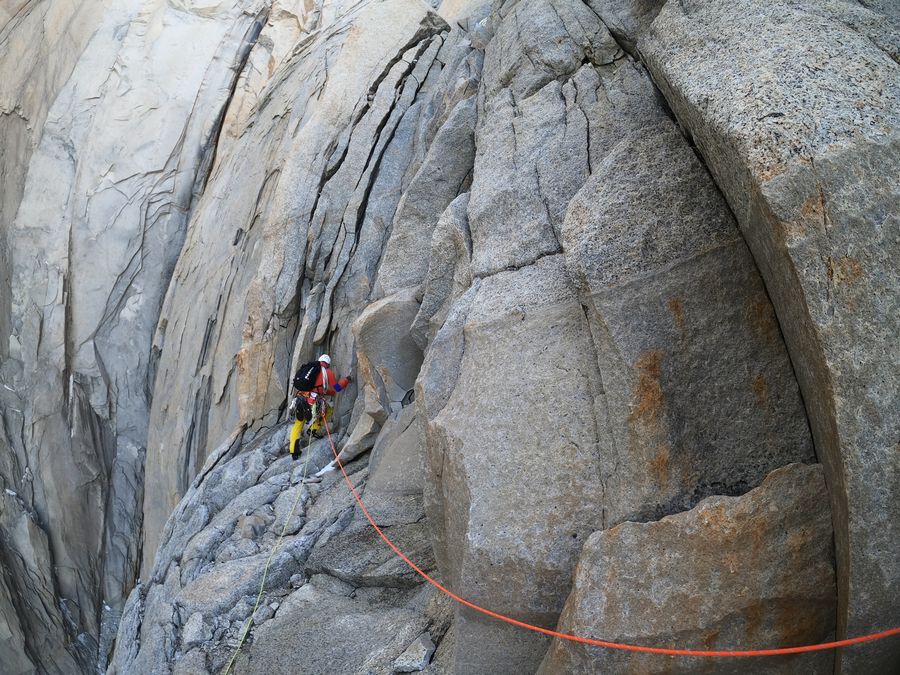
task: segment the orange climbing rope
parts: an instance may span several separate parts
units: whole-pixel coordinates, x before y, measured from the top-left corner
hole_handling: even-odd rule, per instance
[[[493,611],[466,600],[443,586],[421,569],[402,552],[384,533],[375,522],[362,502],[356,489],[345,470],[334,444],[327,420],[325,426],[330,445],[336,461],[350,490],[366,518],[385,543],[408,565],[426,581],[457,602],[480,613],[510,624],[532,631],[574,642],[626,651],[676,656],[703,657],[752,657],[786,655],[828,650],[877,640],[900,634],[900,626],[875,633],[848,639],[817,644],[783,648],[748,650],[698,650],[662,648],[619,643],[584,637],[543,628]]]

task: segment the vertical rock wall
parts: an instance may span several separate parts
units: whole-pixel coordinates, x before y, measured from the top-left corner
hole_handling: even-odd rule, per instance
[[[221,434],[239,425],[272,424],[283,410],[291,367],[328,350],[339,372],[349,372],[354,362],[352,324],[371,292],[375,270],[401,194],[414,178],[436,129],[428,128],[449,112],[455,80],[469,67],[442,19],[416,0],[360,5],[301,41],[261,95],[248,125],[222,154],[196,209],[153,345],[160,356],[151,416],[145,507],[144,568],[149,571],[163,524]],[[340,409],[337,418],[349,424],[349,409]],[[430,98],[432,89],[451,99]]]
[[[892,261],[895,143],[896,17],[878,3],[677,3],[658,0],[162,2],[101,3],[19,2],[1,11],[0,112],[2,191],[0,304],[1,498],[0,657],[22,671],[73,672],[104,664],[125,594],[132,587],[111,672],[208,672],[222,669],[249,613],[279,527],[291,527],[239,667],[256,672],[290,672],[298,649],[312,670],[388,669],[407,645],[439,643],[431,672],[583,672],[682,667],[650,658],[633,661],[556,642],[438,603],[383,549],[334,479],[288,523],[286,507],[303,488],[283,451],[286,392],[293,367],[326,350],[355,383],[339,398],[333,427],[342,449],[354,472],[384,526],[449,585],[472,601],[551,628],[634,641],[722,648],[803,642],[886,627],[893,611],[895,478],[897,286]],[[848,654],[847,672],[879,672],[896,656],[888,643]],[[671,589],[719,587],[738,599],[723,609],[685,603]],[[828,504],[815,454],[821,459],[836,524],[838,612]],[[832,669],[831,654],[802,661],[816,673]],[[764,663],[765,672],[790,672],[797,660]],[[324,467],[331,449],[320,443],[310,453]],[[315,650],[335,630],[343,648]],[[753,579],[739,589],[727,567]],[[672,603],[662,619],[653,602]]]
[[[895,589],[900,573],[900,464],[898,446],[900,301],[896,260],[900,254],[897,180],[900,79],[900,13],[892,3],[748,2],[668,3],[638,45],[682,125],[690,133],[733,209],[764,278],[782,325],[808,411],[819,457],[824,464],[834,516],[840,591],[839,634],[859,635],[885,628],[900,612]],[[847,652],[846,671],[887,669],[900,660],[900,644],[885,642],[863,652]]]
[[[50,597],[40,611],[60,614],[45,625],[63,625],[66,634],[48,651],[29,644],[45,630],[43,622],[25,627],[25,647],[38,668],[72,671],[60,649],[65,643],[85,669],[96,657],[99,637],[101,664],[112,640],[117,615],[136,576],[140,545],[143,468],[152,377],[149,347],[168,280],[181,247],[188,212],[212,158],[222,112],[264,15],[265,3],[247,1],[207,7],[190,3],[140,2],[118,3],[107,12],[106,3],[24,4],[4,27],[4,108],[30,118],[30,129],[7,129],[14,143],[4,145],[4,273],[10,276],[11,292],[0,292],[6,303],[2,374],[4,384],[3,477],[6,486],[20,497],[20,522],[34,522],[36,537],[47,537],[47,553],[27,563],[43,569],[39,584],[16,584],[20,617],[27,618],[36,594]],[[21,181],[21,202],[16,205],[17,181]]]

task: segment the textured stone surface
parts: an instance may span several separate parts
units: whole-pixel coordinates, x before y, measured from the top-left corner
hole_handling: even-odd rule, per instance
[[[422,349],[411,339],[410,328],[419,308],[414,289],[407,289],[371,304],[362,312],[353,327],[358,347],[359,371],[366,388],[371,390],[371,396],[378,401],[381,415],[398,411],[405,397],[412,389],[423,358]]]
[[[145,508],[145,569],[149,568],[162,524],[200,466],[220,430],[277,416],[292,369],[324,347],[332,355],[337,371],[343,375],[352,368],[349,322],[341,324],[342,337],[331,336],[327,345],[313,347],[327,336],[333,293],[346,270],[369,195],[378,176],[378,161],[392,137],[438,54],[444,22],[415,0],[394,0],[386,3],[363,3],[299,44],[291,68],[282,69],[258,104],[250,125],[220,158],[195,211],[153,345],[161,352],[151,415]],[[297,325],[296,312],[303,307],[302,325]],[[346,409],[339,408],[336,423]]]
[[[447,25],[425,5],[414,0],[359,3],[300,42],[259,99],[246,128],[217,159],[216,168],[196,208],[155,340],[155,348],[161,351],[152,411],[145,508],[145,569],[164,520],[221,432],[238,424],[267,425],[276,420],[285,399],[287,380],[295,367],[322,350],[332,354],[338,374],[353,373],[355,362],[353,323],[367,303],[401,198],[414,185],[439,185],[441,169],[427,153],[431,143],[443,133],[459,102],[471,96],[479,64],[469,59],[472,51],[459,30],[447,32]],[[339,397],[332,426],[342,434],[357,427],[363,410],[355,404],[356,384]],[[355,440],[358,451],[373,430],[367,423]],[[228,223],[228,236],[222,237],[222,222]]]
[[[425,482],[424,464],[425,450],[422,425],[414,405],[409,405],[385,424],[374,446],[370,461],[370,472],[366,487],[366,507],[378,525],[382,526],[420,522],[424,517],[423,493]]]
[[[10,248],[6,233],[15,216],[24,189],[28,165],[42,132],[50,108],[75,67],[82,52],[97,32],[102,34],[133,12],[134,3],[118,3],[118,7],[111,7],[114,3],[101,1],[77,3],[35,3],[28,0],[15,0],[0,7],[0,135],[3,141],[0,145],[0,334],[0,359],[5,359],[9,354],[11,327],[10,303],[11,299]]]
[[[587,0],[587,4],[596,12],[606,27],[620,44],[632,54],[636,56],[636,42],[651,24],[663,6],[666,4],[666,0]]]
[[[811,439],[799,393],[773,311],[754,263],[720,194],[676,127],[667,119],[628,135],[613,147],[569,206],[562,234],[566,262],[586,307],[603,384],[600,417],[605,417],[610,435],[602,439],[605,527],[626,520],[651,520],[693,507],[701,498],[716,494],[738,495],[757,485],[772,470],[791,461],[814,461]]]
[[[195,612],[190,616],[188,620],[182,628],[182,644],[184,649],[188,650],[212,638],[212,632],[209,626],[205,625],[203,614],[199,612]]]
[[[297,530],[287,531],[267,570],[264,591],[244,650],[235,663],[238,672],[294,673],[302,660],[304,673],[390,671],[390,664],[429,626],[443,627],[442,611],[429,600],[433,594],[383,543],[358,513],[354,518],[354,502],[339,472],[330,473],[318,484],[302,485],[292,477],[298,463],[286,460],[282,451],[287,424],[252,439],[235,437],[214,451],[167,524],[152,579],[129,596],[109,674],[191,672],[191,666],[220,673],[231,657],[256,602],[265,567],[292,507],[301,520]],[[426,568],[431,570],[429,533],[424,522],[387,527],[385,531]],[[251,520],[265,529],[253,532],[260,549],[223,562],[220,553],[242,535],[241,528]],[[347,466],[351,479],[364,493],[368,470],[364,460]]]
[[[427,440],[426,503],[438,563],[447,584],[471,600],[524,620],[552,625],[561,609],[581,545],[588,534],[601,526],[602,490],[592,396],[598,383],[586,320],[565,272],[562,256],[548,256],[521,270],[497,274],[480,282],[463,323],[447,322],[442,330],[460,332],[465,345],[459,361],[449,367],[459,372],[446,403],[439,408],[432,400],[431,378],[444,366],[428,356],[418,385],[416,404],[424,417]],[[542,637],[457,610],[454,672],[506,672],[537,667],[548,642]],[[444,340],[439,331],[433,349]],[[562,399],[553,392],[566,392]]]
[[[310,673],[367,672],[390,672],[390,665],[406,646],[427,624],[427,619],[421,614],[405,608],[390,608],[374,606],[364,599],[335,597],[319,591],[311,585],[307,585],[292,595],[284,604],[276,618],[258,630],[256,639],[245,655],[238,658],[235,667],[237,672],[267,675],[298,673],[298,667]]]
[[[428,634],[423,634],[413,642],[393,664],[393,672],[405,673],[422,671],[428,665],[435,650],[435,646]]]
[[[588,117],[597,97],[593,69],[582,63],[608,64],[621,57],[621,50],[593,12],[579,0],[543,0],[511,4],[486,48],[483,81],[479,94],[479,117],[476,132],[477,153],[468,212],[473,246],[472,273],[481,276],[531,263],[540,256],[560,252],[556,234],[568,201],[589,173]]]
[[[474,96],[457,104],[449,114],[448,119],[438,131],[419,170],[400,202],[378,275],[378,289],[388,294],[421,284],[426,272],[431,234],[442,212],[470,182],[475,152],[474,129],[476,118],[475,100]]]
[[[802,390],[820,460],[824,463],[835,523],[839,595],[838,635],[859,635],[887,627],[900,613],[896,589],[900,576],[900,456],[897,452],[900,362],[900,298],[896,261],[900,255],[897,183],[900,75],[896,5],[835,2],[687,2],[668,2],[639,46],[681,124],[689,131],[735,213],[772,298]],[[900,646],[893,640],[843,654],[846,672],[883,671],[900,660]]]
[[[469,192],[457,197],[446,209],[440,218],[433,233],[429,255],[429,265],[420,307],[410,329],[411,337],[423,351],[445,319],[452,302],[469,288],[473,280],[470,267],[472,246],[467,217]]]
[[[204,8],[149,2],[28,3],[12,15],[2,29],[3,166],[3,273],[10,281],[0,284],[0,325],[4,330],[0,377],[19,399],[3,411],[4,479],[38,515],[53,557],[50,592],[58,597],[48,607],[61,606],[68,643],[85,668],[99,656],[101,666],[114,634],[116,617],[136,576],[151,361],[148,349],[168,280],[183,239],[189,208],[208,171],[221,114],[256,32],[263,0],[235,0]],[[22,115],[30,118],[28,131],[7,127]],[[22,484],[26,473],[35,477],[31,485]]]
[[[338,396],[330,429],[373,515],[416,561],[472,600],[554,627],[576,574],[600,580],[606,571],[582,542],[607,541],[623,518],[650,520],[692,507],[711,494],[731,516],[758,497],[744,494],[781,463],[813,459],[794,369],[799,375],[833,501],[851,634],[880,627],[894,614],[896,494],[896,349],[896,183],[897,15],[893,3],[784,0],[769,3],[636,0],[147,0],[63,2],[13,0],[0,8],[0,584],[0,669],[67,673],[101,670],[121,614],[112,673],[221,673],[248,618],[254,621],[238,672],[392,672],[402,652],[427,631],[437,648],[424,673],[533,673],[545,656],[547,640],[467,613],[423,586],[367,527],[333,465],[328,441],[305,442],[302,463],[285,456],[289,427],[281,423],[290,376],[298,364],[325,350],[353,384]],[[752,588],[716,637],[698,613],[641,638],[719,640],[758,621],[757,633],[787,622],[785,604]],[[673,583],[656,567],[650,597],[698,580],[728,547],[711,545],[693,565],[678,563]],[[846,672],[883,672],[894,657],[887,643],[846,650]],[[805,559],[767,559],[738,559],[752,579],[773,569],[796,575]],[[646,565],[637,539],[617,549],[618,559]],[[253,608],[267,558],[281,533],[258,610]],[[771,296],[794,363],[788,361],[766,292]],[[639,59],[646,59],[670,106],[666,106]],[[143,554],[142,581],[122,606]],[[714,183],[722,189],[741,229],[736,229]],[[829,515],[818,501],[804,517]],[[669,547],[690,556],[683,536]],[[670,527],[665,520],[625,528]]]
[[[783,647],[828,641],[834,634],[836,601],[832,531],[822,465],[793,465],[773,471],[759,487],[738,498],[712,497],[690,510],[649,524],[625,523],[591,536],[583,548],[573,588],[558,626],[561,631],[631,644],[711,650]],[[539,672],[545,675],[634,672],[649,673],[694,673],[704,666],[694,658],[627,653],[555,640]],[[760,659],[732,659],[709,662],[716,673],[832,673],[835,655],[828,651],[806,655]]]

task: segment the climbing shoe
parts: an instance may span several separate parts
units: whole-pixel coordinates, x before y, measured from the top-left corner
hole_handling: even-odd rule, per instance
[[[292,452],[288,454],[290,454],[292,461],[295,461],[299,460],[300,456],[300,453],[296,453]]]

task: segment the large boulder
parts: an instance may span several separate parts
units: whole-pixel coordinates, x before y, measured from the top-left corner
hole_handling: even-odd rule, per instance
[[[896,262],[900,256],[899,188],[896,176],[900,153],[900,74],[897,11],[891,4],[808,0],[759,3],[748,0],[668,2],[638,46],[682,126],[689,132],[729,202],[758,265],[782,327],[807,408],[818,455],[825,467],[835,526],[839,597],[838,635],[860,635],[888,627],[900,616],[900,596],[894,591],[900,582],[900,454],[896,451],[900,417],[900,292]],[[895,639],[844,653],[846,672],[885,672],[900,662],[900,644]]]
[[[834,634],[836,601],[831,520],[821,465],[793,465],[773,471],[759,487],[738,498],[710,497],[689,511],[644,524],[628,522],[590,536],[582,551],[573,588],[559,623],[558,631],[629,644],[701,650],[756,649],[805,645],[830,640]],[[555,639],[540,669],[541,675],[639,672],[644,673],[694,673],[705,668],[717,673],[833,673],[834,653],[827,651],[797,656],[715,660],[633,653]]]
[[[752,258],[720,193],[678,129],[667,119],[627,135],[608,153],[570,204],[562,233],[566,262],[585,305],[598,357],[609,435],[603,439],[606,527],[624,520],[651,520],[693,507],[701,498],[717,494],[738,495],[757,485],[771,470],[793,461],[815,461],[802,400],[773,311]]]
[[[376,523],[382,526],[420,522],[424,516],[423,496],[425,481],[424,464],[425,460],[424,435],[420,418],[414,405],[408,405],[388,420],[374,444],[370,461],[370,472],[366,487],[366,506]]]
[[[415,289],[407,289],[371,304],[362,312],[353,327],[358,347],[359,371],[368,394],[377,401],[381,410],[377,414],[381,416],[399,411],[408,392],[412,390],[423,359],[423,352],[410,335],[412,324],[419,310]]]
[[[424,420],[426,439],[426,509],[434,536],[435,553],[444,581],[469,600],[528,621],[550,626],[555,622],[571,582],[576,557],[586,536],[602,524],[602,489],[594,406],[599,380],[584,314],[567,277],[562,256],[548,256],[525,268],[490,276],[455,303],[468,308],[464,320],[452,310],[428,355],[417,388],[416,404]],[[514,672],[536,668],[547,646],[547,639],[457,608],[453,673]],[[465,349],[442,351],[437,346],[454,342],[444,333],[458,333]],[[442,383],[447,371],[456,371],[456,377]],[[443,387],[449,387],[449,395],[444,401]]]

